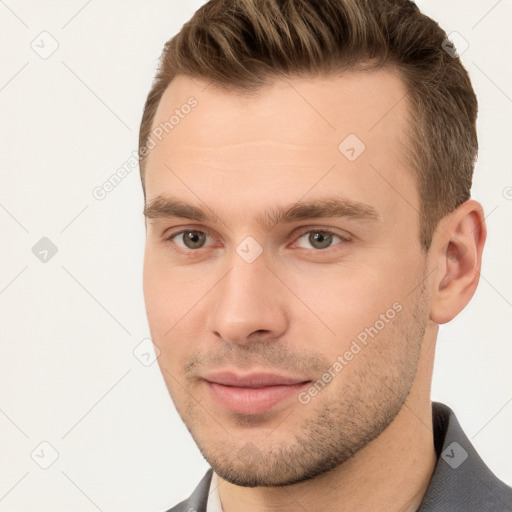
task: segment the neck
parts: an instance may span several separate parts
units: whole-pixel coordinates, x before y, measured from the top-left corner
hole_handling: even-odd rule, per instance
[[[256,512],[283,512],[309,510],[317,510],[320,504],[323,512],[339,512],[357,510],[362,512],[380,510],[391,512],[415,512],[419,507],[427,489],[437,461],[432,430],[432,406],[430,398],[430,383],[435,343],[426,342],[422,349],[422,361],[410,392],[398,415],[382,433],[351,458],[333,470],[317,478],[285,487],[262,487],[248,488],[237,486],[219,478],[219,494],[224,512],[236,512],[240,510],[250,510]]]

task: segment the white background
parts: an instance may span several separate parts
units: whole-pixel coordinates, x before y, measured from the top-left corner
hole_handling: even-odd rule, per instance
[[[1,171],[0,205],[1,260],[0,271],[0,511],[133,511],[162,512],[189,495],[208,467],[175,412],[156,363],[147,368],[134,357],[133,350],[149,334],[142,293],[142,271],[144,240],[143,197],[137,168],[101,202],[91,193],[130,157],[137,148],[138,125],[161,48],[203,2],[198,0],[107,1],[91,0],[28,1],[0,0],[0,167]],[[512,80],[510,58],[512,47],[512,1],[425,0],[417,3],[449,32],[458,31],[470,45],[462,58],[471,75],[480,102],[479,129],[480,152],[472,195],[485,207],[489,233],[479,288],[470,305],[452,322],[440,329],[432,397],[451,406],[483,459],[502,480],[512,485],[512,341],[512,245],[511,238],[512,200],[507,200],[503,190],[511,186]],[[30,46],[43,30],[49,32],[60,47],[47,59],[42,59]],[[30,456],[43,440],[51,444],[60,457],[45,471]],[[44,236],[57,245],[58,253],[45,264],[35,257],[31,248]],[[51,456],[51,450],[43,447],[39,461]]]

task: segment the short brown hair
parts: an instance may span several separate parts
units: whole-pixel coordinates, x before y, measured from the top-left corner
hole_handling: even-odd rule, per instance
[[[252,92],[271,82],[273,78],[298,76],[333,75],[352,69],[376,69],[384,65],[394,66],[407,87],[410,123],[408,159],[415,175],[420,198],[419,233],[421,246],[427,252],[440,219],[470,198],[473,170],[478,148],[476,131],[477,101],[468,75],[459,58],[443,49],[446,34],[437,23],[423,14],[413,2],[406,0],[210,0],[198,10],[179,32],[165,44],[158,71],[144,107],[139,136],[139,151],[142,185],[145,190],[144,167],[146,152],[140,153],[150,134],[155,113],[162,95],[175,76],[183,75],[208,81],[229,91]]]

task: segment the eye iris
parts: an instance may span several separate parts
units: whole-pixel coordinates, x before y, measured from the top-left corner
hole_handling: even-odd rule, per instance
[[[332,242],[332,235],[327,233],[317,232],[312,232],[309,236],[309,241],[315,248],[322,249],[326,248],[330,246]]]
[[[183,233],[183,240],[186,246],[191,249],[198,248],[202,247],[204,244],[206,236],[205,234],[197,231],[187,231]]]

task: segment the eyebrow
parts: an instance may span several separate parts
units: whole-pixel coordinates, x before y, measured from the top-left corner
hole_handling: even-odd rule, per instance
[[[270,228],[278,223],[289,223],[318,218],[336,217],[352,219],[367,222],[376,222],[380,220],[380,216],[373,206],[364,203],[337,196],[331,196],[314,200],[297,202],[290,206],[276,206],[257,215],[256,220],[260,225]],[[207,206],[196,206],[172,197],[157,196],[144,207],[143,215],[148,219],[171,218],[184,218],[201,222],[219,222],[219,217]]]

